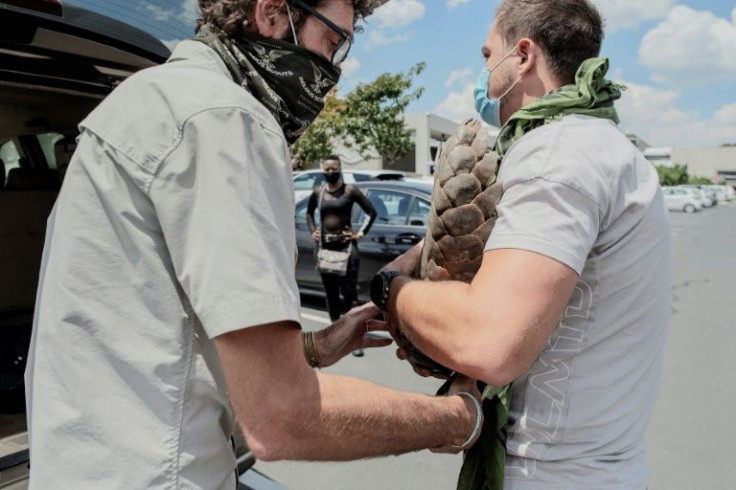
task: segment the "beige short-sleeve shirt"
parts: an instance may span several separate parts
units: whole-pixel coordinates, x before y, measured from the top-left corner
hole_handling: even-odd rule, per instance
[[[233,82],[218,56],[203,44],[187,40],[179,45],[167,64],[139,72],[118,87],[80,126],[82,135],[49,223],[36,305],[31,353],[26,374],[33,488],[115,489],[234,488],[234,461],[230,439],[233,417],[212,338],[230,331],[278,321],[300,321],[298,292],[294,277],[296,249],[293,220],[294,200],[289,150],[277,122],[248,92]]]

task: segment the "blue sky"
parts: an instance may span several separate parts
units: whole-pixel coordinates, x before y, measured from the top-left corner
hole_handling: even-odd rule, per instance
[[[594,0],[606,20],[607,28],[602,54],[611,60],[610,78],[625,83],[629,88],[618,105],[624,131],[636,133],[653,146],[706,147],[736,142],[736,3],[732,0]],[[422,98],[409,107],[409,111],[434,112],[454,120],[473,117],[472,85],[483,63],[480,50],[492,21],[498,0],[391,0],[368,19],[344,66],[344,74],[339,86],[344,93],[361,81],[370,81],[383,72],[405,71],[417,62],[425,61],[428,67],[415,83],[427,89]],[[195,0],[67,0],[67,4],[77,4],[135,24],[171,45],[191,34],[195,17]]]

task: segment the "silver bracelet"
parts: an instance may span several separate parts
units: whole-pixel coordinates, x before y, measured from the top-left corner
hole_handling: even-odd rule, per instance
[[[479,400],[472,393],[465,391],[455,393],[455,395],[466,396],[472,400],[476,409],[476,420],[474,428],[467,440],[460,446],[452,445],[449,447],[458,448],[464,450],[468,448],[469,446],[479,435],[483,425],[483,417],[482,406]]]

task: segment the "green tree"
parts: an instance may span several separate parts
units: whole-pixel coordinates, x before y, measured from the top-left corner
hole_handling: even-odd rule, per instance
[[[713,183],[714,182],[710,179],[705,177],[698,176],[694,176],[690,175],[688,179],[687,183],[693,185],[712,185]]]
[[[404,72],[394,74],[384,73],[371,83],[360,83],[346,96],[339,124],[338,132],[346,145],[354,146],[363,157],[368,157],[372,150],[376,151],[389,166],[413,148],[412,133],[404,127],[403,114],[406,107],[423,94],[424,88],[420,87],[412,91],[413,79],[425,69],[427,63],[421,62]]]
[[[688,176],[687,165],[674,165],[673,167],[661,166],[656,166],[656,169],[659,176],[660,185],[665,186],[674,186],[688,183],[689,174]]]

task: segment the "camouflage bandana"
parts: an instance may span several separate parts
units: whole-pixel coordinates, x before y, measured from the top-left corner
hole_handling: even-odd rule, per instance
[[[311,51],[288,42],[274,39],[265,38],[253,33],[245,33],[241,39],[230,38],[223,31],[209,24],[202,26],[195,40],[202,42],[215,51],[223,60],[235,82],[247,90],[270,111],[279,123],[287,141],[291,144],[297,140],[320,113],[324,105],[324,99],[328,93],[338,82],[341,71],[325,59]]]
[[[610,65],[608,58],[589,58],[582,63],[575,76],[575,83],[563,86],[545,95],[514,113],[502,128],[497,138],[494,149],[501,159],[511,147],[526,134],[536,128],[557,121],[570,114],[579,114],[608,119],[618,124],[619,120],[614,104],[621,96],[626,87],[604,78]]]

